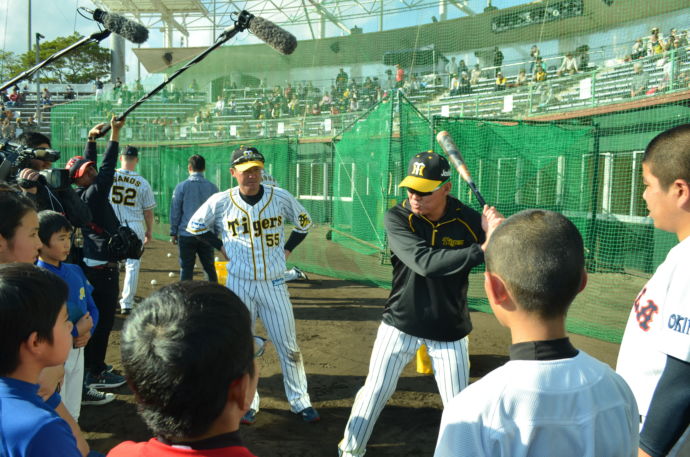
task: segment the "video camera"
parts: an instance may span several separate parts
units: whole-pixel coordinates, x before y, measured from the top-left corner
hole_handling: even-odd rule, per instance
[[[10,183],[17,182],[17,176],[20,170],[24,168],[30,168],[31,160],[38,159],[43,161],[52,162],[59,160],[60,156],[60,152],[52,149],[36,148],[31,148],[15,143],[8,141],[0,141],[0,182],[6,182]],[[39,173],[45,178],[45,182],[52,188],[58,190],[63,190],[70,186],[69,171],[65,169],[46,169]]]

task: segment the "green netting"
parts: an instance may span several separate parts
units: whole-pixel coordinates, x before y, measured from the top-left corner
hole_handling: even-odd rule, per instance
[[[620,341],[632,300],[677,240],[674,235],[654,229],[642,197],[641,161],[644,148],[655,135],[668,128],[690,121],[687,108],[671,105],[631,113],[623,112],[582,119],[569,124],[557,123],[496,122],[464,118],[434,118],[434,131],[448,130],[455,139],[485,199],[507,216],[526,208],[542,208],[561,212],[570,218],[581,232],[585,243],[589,284],[573,304],[568,319],[568,330],[610,341]],[[454,183],[461,199],[478,209],[478,205],[467,185],[456,178]],[[475,296],[473,302],[479,309],[487,310],[486,302]]]
[[[229,152],[239,144],[257,144],[267,156],[269,172],[304,204],[315,220],[315,229],[289,259],[310,271],[389,287],[391,272],[382,215],[405,194],[397,188],[410,156],[423,150],[438,149],[433,133],[448,129],[464,153],[477,184],[487,200],[508,215],[525,208],[537,207],[561,211],[573,220],[585,238],[590,284],[574,305],[568,323],[570,330],[611,341],[619,341],[630,306],[640,288],[676,242],[673,235],[654,230],[642,198],[641,157],[648,140],[667,128],[689,121],[690,60],[687,55],[687,2],[678,0],[657,2],[584,0],[551,0],[498,9],[492,7],[464,16],[444,9],[436,23],[422,10],[403,28],[335,36],[328,30],[310,30],[310,39],[300,36],[296,52],[284,57],[263,44],[245,44],[242,37],[218,49],[128,116],[120,143],[137,145],[142,152],[141,172],[153,183],[157,198],[158,237],[167,237],[167,214],[173,186],[186,177],[186,157],[197,152],[207,157],[208,176],[222,188],[230,187]],[[124,109],[144,91],[129,81],[129,89],[107,92],[102,100],[77,100],[51,108],[52,145],[63,152],[64,158],[81,153],[88,129]],[[148,69],[161,73],[144,84],[148,90],[204,49],[139,49],[137,53]],[[451,87],[452,59],[479,68],[468,88]],[[469,302],[475,309],[488,310],[479,278],[472,277]],[[546,72],[544,80],[533,80],[532,44],[539,47]],[[454,193],[465,202],[477,207],[466,185],[453,177]],[[557,71],[566,54],[572,52],[579,65],[577,72]],[[637,62],[646,79],[645,91],[632,93]],[[662,49],[654,48],[650,28],[661,27]],[[504,86],[496,82],[498,69],[508,78]],[[405,75],[397,83],[395,64],[400,64]],[[641,37],[643,50],[636,54],[632,45]],[[520,69],[526,69],[527,81],[518,80]],[[395,23],[398,11],[384,20]],[[340,8],[329,0],[323,4]]]

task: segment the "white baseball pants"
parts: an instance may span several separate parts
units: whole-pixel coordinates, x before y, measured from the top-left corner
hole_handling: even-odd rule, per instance
[[[123,284],[122,295],[120,301],[120,309],[132,309],[138,286],[139,272],[141,264],[141,259],[126,259],[125,264],[125,275]],[[134,223],[128,222],[127,224],[137,235],[142,242],[143,243],[145,235],[145,228],[144,223]]]
[[[302,354],[297,344],[294,317],[287,287],[284,278],[266,281],[252,281],[240,279],[228,274],[226,286],[236,294],[244,303],[250,311],[253,333],[257,317],[261,318],[270,340],[274,345],[278,354],[283,374],[284,389],[292,412],[297,413],[312,405],[307,390],[307,380],[302,358]],[[258,412],[260,402],[258,389],[250,408]]]
[[[469,384],[469,373],[468,338],[448,342],[425,339],[412,336],[382,322],[379,327],[372,351],[368,374],[364,385],[357,393],[342,441],[338,445],[340,455],[344,457],[364,456],[366,450],[366,446],[378,418],[384,406],[395,391],[398,380],[404,368],[415,355],[417,350],[422,344],[426,345],[433,366],[435,379],[444,405]]]

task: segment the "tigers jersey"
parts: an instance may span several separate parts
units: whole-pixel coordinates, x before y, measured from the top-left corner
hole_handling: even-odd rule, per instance
[[[294,230],[300,233],[306,233],[312,225],[311,219],[305,208],[287,191],[281,188],[270,186],[264,186],[264,195],[253,207],[241,199],[238,186],[213,195],[194,213],[187,227],[187,231],[195,235],[199,235],[209,231],[222,235],[222,240],[225,251],[230,260],[227,265],[228,273],[237,278],[249,280],[266,280],[283,279],[286,264],[284,251],[285,237],[285,224],[289,222],[295,226]]]
[[[690,238],[687,238],[673,248],[637,297],[631,310],[619,352],[616,370],[630,386],[636,398],[640,414],[646,416],[655,389],[666,364],[667,355],[690,363],[690,282],[688,276],[690,269]]]
[[[154,208],[156,204],[151,187],[147,180],[134,171],[120,169],[115,172],[114,180],[110,195],[110,201],[117,216],[121,223],[144,223],[144,218],[143,211]]]

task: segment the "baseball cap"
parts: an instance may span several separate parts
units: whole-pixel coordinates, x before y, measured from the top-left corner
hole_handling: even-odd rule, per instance
[[[397,187],[406,187],[419,192],[431,192],[437,189],[443,183],[449,179],[451,175],[451,168],[448,160],[444,157],[431,151],[427,151],[418,154],[412,157],[408,165],[408,174]]]
[[[233,151],[232,158],[231,156],[232,167],[241,172],[253,167],[257,166],[263,169],[265,160],[263,155],[254,147],[246,147],[242,146]]]
[[[138,148],[134,147],[135,146],[128,145],[125,150],[123,154],[123,155],[131,157],[138,157]]]
[[[69,170],[69,174],[71,179],[77,179],[83,176],[86,170],[90,166],[96,166],[95,162],[86,159],[82,156],[74,156],[69,160],[65,166],[65,168]]]

